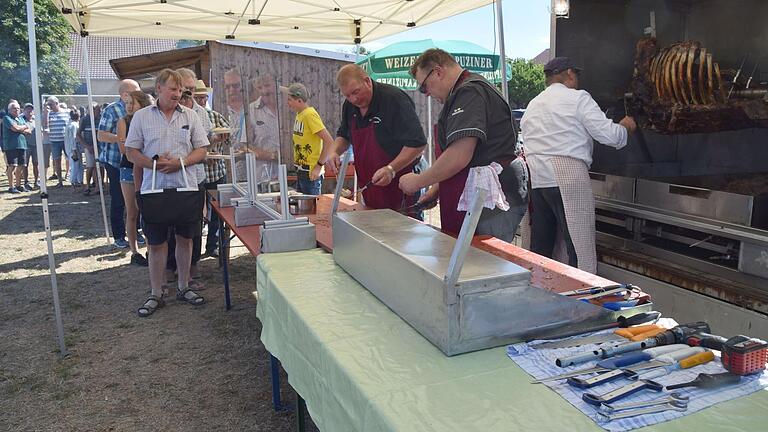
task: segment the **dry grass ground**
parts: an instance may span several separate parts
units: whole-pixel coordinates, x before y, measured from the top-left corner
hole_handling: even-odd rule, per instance
[[[234,309],[225,313],[221,274],[214,258],[200,261],[207,303],[198,309],[174,300],[150,318],[140,320],[135,313],[148,293],[148,269],[130,265],[126,250],[112,248],[105,239],[98,195],[86,197],[70,188],[50,189],[50,216],[68,356],[60,359],[56,339],[50,276],[39,193],[7,194],[7,180],[4,175],[0,184],[0,388],[0,431],[292,431],[296,420],[294,411],[277,413],[272,409],[268,355],[259,339],[261,326],[255,315],[256,305],[251,293],[255,285],[255,259],[243,248],[234,248],[230,267]],[[294,396],[283,375],[282,399],[293,402]]]

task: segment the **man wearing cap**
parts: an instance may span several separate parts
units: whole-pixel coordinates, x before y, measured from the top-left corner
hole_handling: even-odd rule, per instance
[[[342,108],[342,119],[334,144],[323,149],[319,162],[325,164],[342,179],[345,173],[338,173],[339,158],[351,145],[354,153],[354,164],[358,179],[358,187],[370,185],[361,193],[366,206],[378,209],[386,208],[399,210],[415,203],[417,197],[408,199],[398,187],[399,178],[406,173],[413,172],[426,146],[426,140],[412,100],[405,92],[393,86],[373,81],[359,65],[350,64],[341,68],[337,74],[337,82],[345,101]]]
[[[309,92],[303,84],[295,83],[287,87],[280,87],[288,95],[287,102],[289,107],[296,115],[292,134],[294,147],[294,161],[297,171],[297,190],[302,193],[313,195],[321,194],[323,167],[318,161],[323,147],[333,145],[333,140],[314,107],[310,106],[307,102],[310,97]]]
[[[545,65],[544,70],[548,87],[530,102],[521,121],[521,128],[525,133],[523,145],[531,177],[532,224],[531,231],[531,251],[552,258],[557,237],[563,240],[567,257],[562,260],[570,265],[592,273],[596,272],[597,262],[595,244],[595,217],[594,200],[588,170],[592,162],[593,141],[619,149],[626,145],[628,136],[638,127],[632,117],[625,117],[617,124],[607,118],[599,106],[586,91],[578,90],[580,69],[568,57],[556,57]]]
[[[210,93],[212,89],[206,86],[202,80],[197,80],[193,96],[196,103],[206,109],[210,121],[213,127],[213,134],[209,140],[211,144],[208,148],[209,155],[213,154],[222,155],[228,151],[230,134],[229,123],[223,115],[211,109],[207,106]],[[206,177],[204,185],[206,190],[216,190],[219,184],[225,183],[227,171],[225,161],[221,159],[207,158],[204,163]],[[210,195],[206,195],[208,219],[208,231],[204,256],[217,257],[219,217],[217,213],[210,209]]]
[[[448,52],[438,49],[429,49],[420,55],[411,66],[410,73],[420,85],[419,90],[444,104],[438,120],[436,137],[438,157],[433,165],[421,174],[406,174],[400,180],[400,188],[408,195],[424,187],[432,186],[420,202],[428,202],[439,198],[442,230],[456,235],[460,231],[466,213],[478,187],[488,191],[475,233],[490,235],[508,242],[512,241],[527,207],[526,183],[522,161],[516,158],[516,135],[510,107],[496,88],[481,76],[464,70]]]
[[[27,191],[35,190],[39,188],[39,173],[37,152],[36,145],[36,136],[34,132],[35,127],[34,106],[30,103],[25,103],[23,110],[23,116],[26,123],[30,130],[30,134],[25,136],[27,143],[27,159],[22,174],[22,178],[24,182],[23,188]],[[31,163],[33,169],[34,181],[32,185],[29,184],[28,179],[28,168]]]
[[[98,159],[103,165],[109,180],[110,192],[110,223],[115,247],[122,248],[129,248],[128,243],[125,238],[125,204],[120,183],[120,166],[121,156],[117,133],[118,120],[126,115],[126,103],[132,103],[131,92],[141,90],[136,80],[126,79],[120,82],[118,88],[120,98],[103,109],[97,128],[98,152]]]

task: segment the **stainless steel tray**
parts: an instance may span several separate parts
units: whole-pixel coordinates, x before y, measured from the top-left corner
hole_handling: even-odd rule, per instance
[[[585,321],[606,320],[609,315],[604,309],[530,286],[530,271],[476,248],[469,248],[460,277],[455,285],[446,285],[445,276],[456,240],[417,221],[390,210],[336,213],[333,220],[334,261],[397,314],[447,355],[454,355],[562,332],[564,327]]]

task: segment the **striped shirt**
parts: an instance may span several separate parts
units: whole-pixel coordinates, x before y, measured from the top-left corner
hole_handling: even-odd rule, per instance
[[[105,107],[102,113],[97,129],[100,131],[105,131],[113,134],[117,134],[117,124],[120,118],[126,116],[126,108],[121,99]],[[117,168],[120,164],[121,156],[118,143],[98,142],[98,148],[99,152],[98,159],[100,162],[107,163]]]
[[[206,176],[205,183],[211,183],[220,179],[226,175],[226,164],[224,160],[220,159],[207,159],[204,164]],[[229,123],[223,115],[213,110],[206,110],[210,121],[214,128],[229,127]],[[222,154],[229,149],[229,136],[228,134],[226,140],[211,144],[209,147],[209,152],[220,154]]]
[[[69,111],[60,110],[59,112],[50,111],[48,115],[48,124],[50,141],[55,142],[64,142],[65,129],[69,121]]]
[[[146,156],[165,155],[169,158],[185,158],[195,149],[207,147],[209,143],[203,126],[195,112],[188,108],[178,105],[169,122],[156,104],[143,108],[134,114],[125,144],[126,147],[138,149]],[[155,187],[164,189],[169,188],[186,187],[182,171],[167,174],[157,171]],[[194,187],[205,180],[205,174],[201,163],[185,167],[189,186]],[[142,191],[152,189],[152,169],[144,168],[143,173]]]

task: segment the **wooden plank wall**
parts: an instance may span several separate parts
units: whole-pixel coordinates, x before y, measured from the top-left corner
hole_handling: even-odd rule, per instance
[[[228,45],[209,41],[210,51],[211,79],[210,85],[213,89],[213,109],[226,115],[224,80],[224,72],[233,68],[239,68],[243,86],[247,88],[247,96],[246,105],[258,99],[258,92],[254,87],[255,79],[262,74],[272,74],[280,85],[287,85],[293,82],[301,82],[313,93],[309,103],[316,108],[330,133],[334,137],[340,123],[343,98],[336,84],[335,75],[339,68],[348,63],[344,61],[254,48]],[[282,160],[292,169],[293,157],[291,132],[295,116],[287,107],[284,96],[280,95],[278,101],[280,124],[280,135]],[[426,135],[427,131],[427,98],[415,91],[408,91],[409,95],[414,101]],[[433,100],[433,122],[439,112],[439,103]]]

